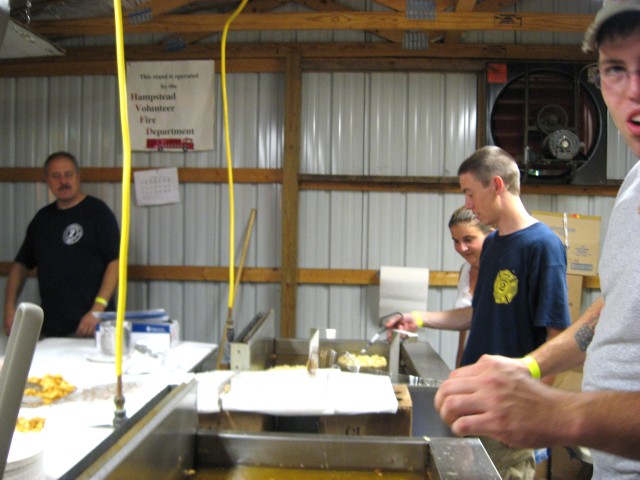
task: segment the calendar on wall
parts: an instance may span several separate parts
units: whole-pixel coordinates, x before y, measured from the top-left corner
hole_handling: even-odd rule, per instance
[[[157,169],[137,171],[134,172],[134,181],[137,206],[158,205],[176,203],[180,202],[178,183],[178,177],[177,168],[165,168],[163,169]]]

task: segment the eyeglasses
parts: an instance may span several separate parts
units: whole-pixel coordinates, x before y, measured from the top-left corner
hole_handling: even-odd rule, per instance
[[[608,65],[604,66],[600,65],[594,73],[593,82],[600,90],[603,86],[616,93],[620,93],[628,87],[632,75],[637,74],[640,76],[640,69],[630,71],[623,65]]]

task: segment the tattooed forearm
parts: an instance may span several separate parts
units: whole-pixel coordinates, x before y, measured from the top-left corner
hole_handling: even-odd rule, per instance
[[[578,346],[581,351],[586,351],[594,336],[595,328],[597,324],[599,319],[599,314],[591,319],[583,326],[576,332],[575,337],[576,342]]]

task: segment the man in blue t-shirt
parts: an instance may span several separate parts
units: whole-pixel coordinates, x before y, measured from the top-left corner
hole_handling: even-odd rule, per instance
[[[526,210],[520,198],[520,171],[515,161],[506,151],[494,146],[487,146],[478,150],[460,165],[458,173],[461,188],[465,196],[465,207],[471,209],[483,224],[495,226],[496,230],[485,239],[482,250],[477,283],[471,307],[439,312],[411,312],[390,320],[387,326],[413,331],[418,327],[454,330],[471,329],[462,358],[462,365],[474,364],[483,354],[496,354],[512,357],[522,357],[562,331],[570,325],[566,276],[566,255],[563,244],[551,229],[534,218]],[[503,478],[533,478],[535,464],[532,450],[514,450],[483,437],[483,443]]]
[[[563,244],[551,229],[528,214],[520,198],[519,170],[514,160],[505,152],[497,147],[483,147],[461,165],[458,172],[462,189],[465,195],[465,206],[473,210],[481,222],[496,225],[496,231],[485,239],[481,256],[478,283],[473,297],[471,330],[461,365],[473,364],[484,354],[499,354],[510,357],[521,357],[570,325],[566,279],[566,254]]]
[[[55,152],[48,157],[44,166],[46,184],[56,197],[56,201],[40,209],[30,223],[23,243],[11,267],[6,285],[4,331],[9,336],[13,322],[18,298],[30,271],[36,267],[42,308],[44,312],[43,336],[73,336],[88,337],[93,336],[98,319],[91,312],[113,309],[112,297],[118,281],[119,231],[117,221],[113,213],[101,200],[83,193],[81,189],[79,168],[75,157],[67,152]]]

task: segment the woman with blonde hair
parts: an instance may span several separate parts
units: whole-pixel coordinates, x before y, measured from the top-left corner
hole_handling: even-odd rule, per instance
[[[483,242],[486,236],[493,231],[493,228],[480,222],[472,211],[464,207],[459,207],[451,216],[448,225],[456,252],[467,261],[460,268],[457,297],[453,308],[470,307],[477,279]],[[459,336],[459,341],[455,367],[459,368],[467,336],[467,330],[461,330]]]

